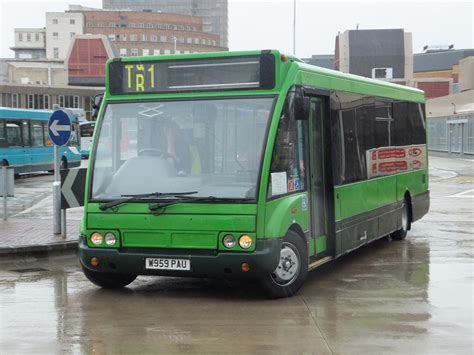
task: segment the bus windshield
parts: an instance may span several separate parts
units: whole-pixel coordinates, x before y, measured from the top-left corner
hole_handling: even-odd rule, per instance
[[[273,97],[260,97],[256,98],[233,98],[205,100],[140,102],[128,103],[108,103],[99,132],[98,142],[94,160],[94,169],[92,187],[92,198],[98,200],[115,199],[125,195],[159,192],[163,193],[196,192],[193,196],[242,199],[255,200],[257,191],[257,185],[264,145],[265,134],[274,99]]]

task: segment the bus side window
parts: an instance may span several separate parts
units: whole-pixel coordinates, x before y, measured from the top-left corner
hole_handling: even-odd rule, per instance
[[[22,121],[21,124],[22,138],[23,142],[23,146],[28,147],[32,146],[31,145],[31,142],[29,128],[29,122],[27,121]]]
[[[44,138],[45,146],[52,146],[52,144],[51,140],[49,136],[48,130],[48,126],[47,122],[43,122],[43,134]]]
[[[17,121],[7,121],[6,126],[7,145],[10,147],[19,147],[22,145],[21,140],[21,132],[20,123]]]
[[[0,121],[0,148],[8,146],[6,138],[6,133],[5,122]]]
[[[43,131],[42,122],[38,121],[32,121],[30,125],[31,133],[31,143],[33,147],[39,147],[44,146],[43,135]]]

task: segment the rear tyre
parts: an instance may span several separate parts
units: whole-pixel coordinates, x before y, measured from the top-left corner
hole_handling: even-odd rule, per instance
[[[106,273],[93,271],[86,268],[82,265],[83,272],[89,281],[98,286],[103,288],[112,289],[121,288],[126,286],[133,282],[136,279],[137,275],[130,275],[114,273]]]
[[[408,231],[410,227],[410,221],[409,204],[406,198],[405,198],[402,205],[402,210],[401,227],[400,229],[394,232],[390,235],[393,240],[403,240],[406,238]]]
[[[264,289],[269,298],[283,298],[293,296],[300,288],[306,279],[308,271],[308,256],[306,243],[298,234],[289,230],[284,239],[280,253],[279,263],[275,271],[262,279],[261,282]]]

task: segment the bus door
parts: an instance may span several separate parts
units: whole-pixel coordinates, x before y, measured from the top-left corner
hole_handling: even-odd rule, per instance
[[[32,156],[31,142],[29,125],[29,121],[25,120],[21,121],[21,127],[23,151],[23,163],[24,167],[23,172],[31,172],[32,170],[33,157]]]
[[[310,171],[310,186],[311,234],[315,244],[316,258],[329,256],[328,226],[327,199],[327,195],[325,189],[325,176],[324,151],[325,147],[323,130],[324,126],[323,114],[324,112],[324,102],[321,98],[310,97],[310,117],[309,117],[310,149],[309,165]]]

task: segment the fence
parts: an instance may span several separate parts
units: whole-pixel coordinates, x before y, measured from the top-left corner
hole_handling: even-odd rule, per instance
[[[460,154],[474,154],[474,111],[472,113],[430,118],[427,119],[428,125],[428,146],[429,150]]]

